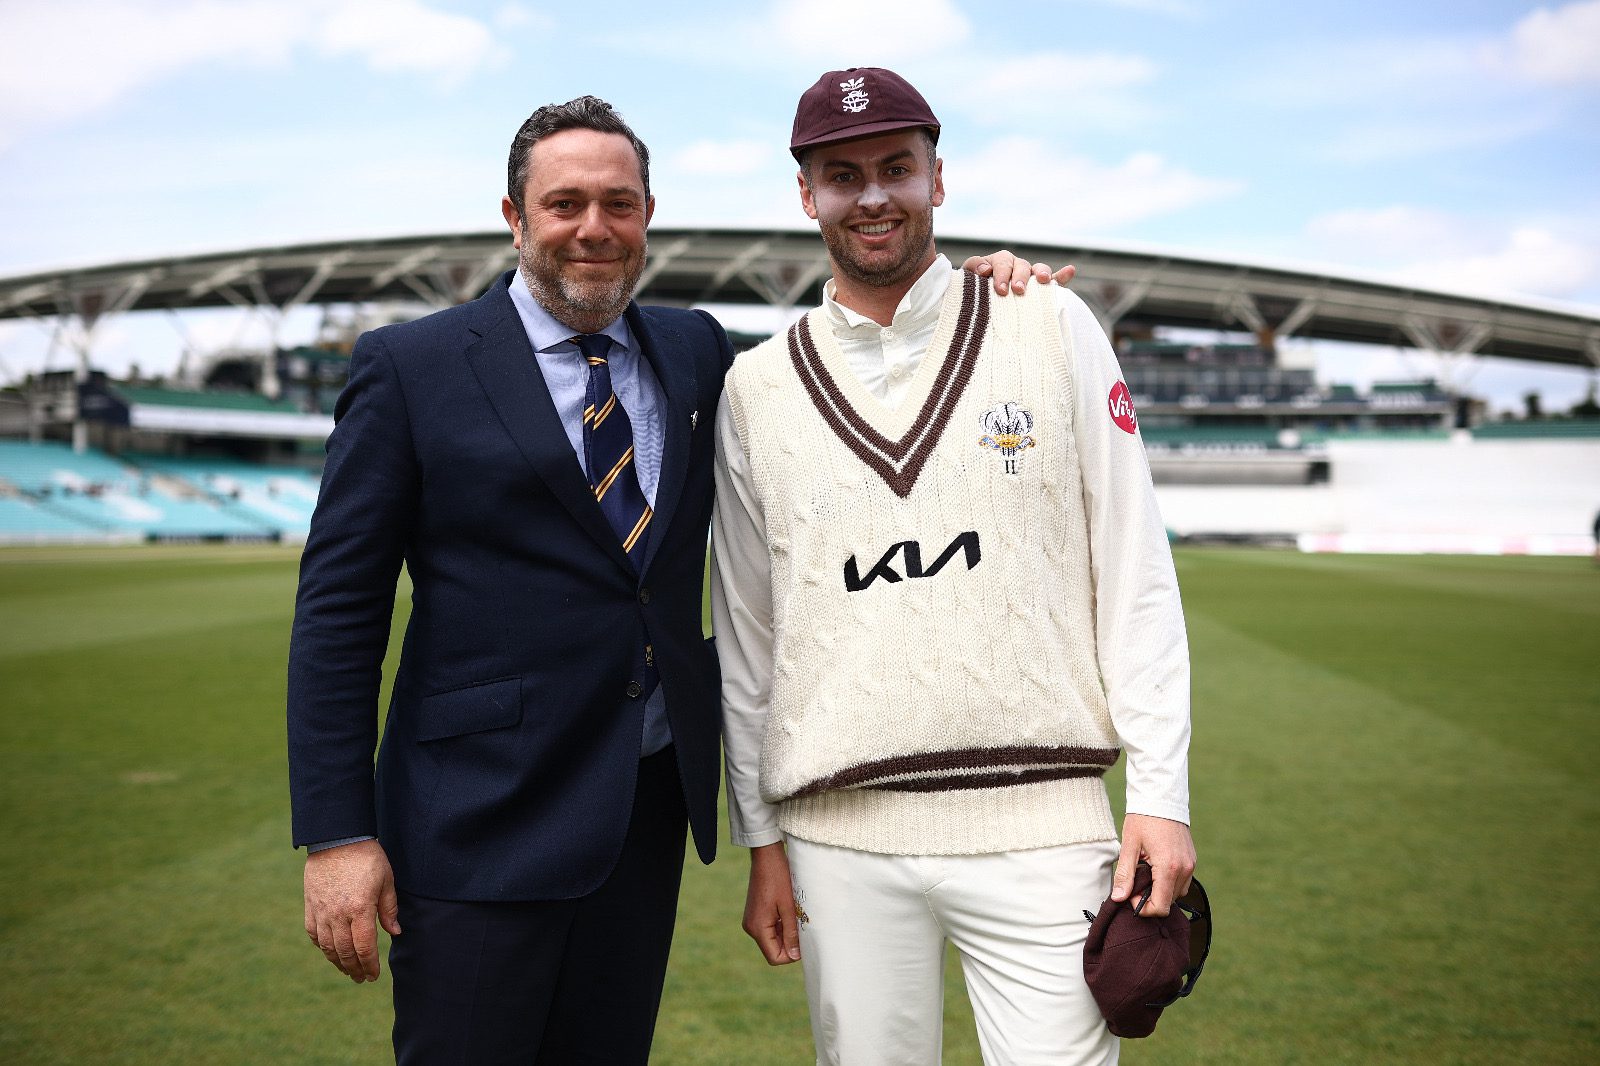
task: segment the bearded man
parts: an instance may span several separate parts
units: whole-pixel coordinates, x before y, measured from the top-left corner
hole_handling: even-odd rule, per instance
[[[355,345],[302,566],[289,665],[288,730],[295,845],[306,845],[305,932],[336,967],[359,983],[379,976],[375,922],[390,933],[399,1063],[645,1063],[670,949],[687,827],[703,862],[713,859],[719,767],[719,680],[716,656],[701,634],[701,594],[712,494],[712,418],[733,353],[723,329],[705,312],[634,305],[652,209],[647,148],[605,101],[584,97],[536,110],[514,138],[502,211],[521,261],[475,302],[363,335]],[[413,606],[374,774],[380,674],[401,563],[413,584]],[[1011,274],[1007,255],[992,262],[997,289]]]

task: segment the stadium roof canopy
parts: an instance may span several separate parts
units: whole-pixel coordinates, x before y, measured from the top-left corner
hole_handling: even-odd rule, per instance
[[[1012,250],[1031,259],[1080,268],[1073,285],[1108,326],[1119,323],[1249,331],[1261,337],[1297,337],[1408,347],[1463,356],[1477,354],[1580,367],[1600,367],[1600,313],[1581,308],[1449,293],[1348,276],[1167,253],[1101,247],[1009,243]],[[90,327],[103,316],[125,312],[235,306],[286,311],[305,304],[347,304],[400,301],[443,306],[475,297],[497,273],[514,265],[516,256],[504,231],[294,245],[102,265],[0,278],[0,318],[74,316]],[[829,268],[815,231],[655,228],[640,294],[642,303],[756,303],[788,308],[816,303]],[[940,248],[957,260],[993,249],[995,242],[940,238]]]

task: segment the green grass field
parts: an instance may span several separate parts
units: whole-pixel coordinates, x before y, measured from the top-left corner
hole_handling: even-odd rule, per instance
[[[1154,1038],[1123,1045],[1126,1063],[1588,1063],[1600,1058],[1600,572],[1586,559],[1311,557],[1280,553],[1184,550],[1178,556],[1195,666],[1194,812],[1202,875],[1218,912],[1216,949],[1196,996],[1168,1012]],[[383,1063],[388,1056],[388,989],[344,981],[306,942],[300,927],[299,857],[289,849],[281,694],[296,562],[288,549],[0,550],[0,800],[9,836],[0,854],[0,1063]],[[812,1060],[798,970],[768,970],[739,930],[746,857],[730,847],[713,867],[688,866],[655,1062],[799,1065]],[[949,966],[946,1062],[979,1061],[956,966]]]

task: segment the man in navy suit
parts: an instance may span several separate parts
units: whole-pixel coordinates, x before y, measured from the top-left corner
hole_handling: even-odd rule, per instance
[[[521,264],[465,306],[366,334],[356,344],[303,561],[289,665],[289,744],[295,844],[312,847],[305,871],[307,935],[356,982],[378,977],[375,919],[394,936],[395,1048],[399,1062],[645,1062],[670,945],[687,825],[703,862],[713,858],[719,766],[719,678],[714,654],[701,637],[702,576],[712,491],[712,417],[732,351],[722,328],[705,312],[637,307],[630,299],[645,261],[646,227],[652,212],[647,149],[605,102],[589,97],[535,111],[513,142],[504,210]],[[625,463],[649,507],[631,554],[603,511],[586,461],[590,366],[578,338],[598,338],[634,443]],[[401,562],[413,583],[413,606],[374,776],[379,677]]]
[[[647,149],[604,101],[586,97],[536,110],[513,140],[503,210],[521,261],[475,302],[364,335],[355,346],[302,566],[289,665],[288,730],[295,845],[307,845],[305,931],[332,963],[358,983],[378,978],[376,923],[394,936],[395,1048],[399,1063],[645,1063],[666,971],[687,830],[703,862],[714,857],[720,721],[718,662],[701,635],[701,589],[712,493],[712,421],[732,350],[721,327],[704,312],[636,306],[630,299],[643,267],[651,211]],[[413,584],[413,604],[374,775],[380,674],[401,563]],[[610,397],[594,395],[597,360],[633,436],[621,462],[595,463]],[[618,528],[604,493],[623,484],[638,495],[636,516]],[[998,290],[1011,276],[1011,256],[997,254],[991,266]]]

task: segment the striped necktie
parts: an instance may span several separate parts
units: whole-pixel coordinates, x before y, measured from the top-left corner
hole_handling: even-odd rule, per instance
[[[643,494],[634,465],[634,444],[630,419],[614,393],[607,358],[611,342],[604,334],[585,334],[574,337],[588,364],[589,372],[583,415],[583,440],[587,472],[597,501],[637,570],[642,560],[652,511]]]

